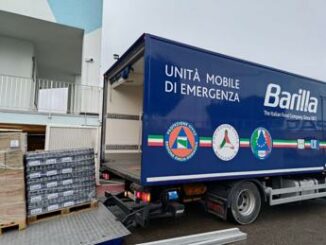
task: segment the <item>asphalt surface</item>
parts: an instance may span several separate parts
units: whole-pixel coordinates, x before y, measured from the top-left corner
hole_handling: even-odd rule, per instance
[[[138,228],[131,233],[133,234],[126,238],[125,244],[133,244],[152,241],[193,234],[229,228],[237,227],[242,231],[248,234],[248,238],[246,244],[273,244],[277,245],[300,244],[307,244],[312,245],[326,244],[326,199],[319,199],[271,207],[265,205],[259,217],[254,224],[243,226],[237,225],[228,221],[223,221],[205,212],[199,204],[193,204],[187,207],[185,216],[178,219],[162,219],[151,221],[151,224],[145,228]]]

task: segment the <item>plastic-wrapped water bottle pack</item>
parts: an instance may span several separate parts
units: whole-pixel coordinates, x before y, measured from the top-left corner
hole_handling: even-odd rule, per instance
[[[38,215],[68,207],[89,202],[93,200],[96,194],[94,149],[83,149],[60,150],[52,151],[28,152],[25,156],[25,171],[27,198],[27,206],[28,216]]]

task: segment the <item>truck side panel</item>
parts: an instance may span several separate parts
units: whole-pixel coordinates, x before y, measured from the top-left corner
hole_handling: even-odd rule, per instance
[[[300,173],[320,172],[324,170],[326,139],[323,131],[326,108],[322,95],[325,95],[325,85],[319,82],[215,54],[199,50],[153,37],[147,35],[145,43],[145,74],[141,180],[143,185],[151,185],[234,178],[242,178]]]

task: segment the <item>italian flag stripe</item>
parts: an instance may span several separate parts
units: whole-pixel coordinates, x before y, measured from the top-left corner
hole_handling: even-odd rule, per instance
[[[163,136],[161,135],[149,135],[148,138],[148,145],[151,146],[163,146]]]
[[[287,140],[277,139],[272,141],[274,142],[272,143],[281,143],[279,144],[284,143],[293,143],[297,144],[297,140]]]
[[[273,144],[273,148],[297,148],[297,145],[289,145],[291,144],[287,145],[283,144],[285,145]]]
[[[210,137],[200,137],[199,143],[200,147],[211,147],[212,145],[212,138]]]
[[[320,148],[326,148],[326,142],[325,141],[321,141],[320,144]]]
[[[240,147],[250,147],[250,143],[249,139],[244,138],[240,138]]]
[[[297,148],[298,146],[297,141],[295,140],[289,140],[275,139],[277,140],[273,140],[273,147],[276,148]]]

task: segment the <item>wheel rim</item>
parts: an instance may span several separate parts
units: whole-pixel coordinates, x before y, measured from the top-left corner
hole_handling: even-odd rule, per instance
[[[237,208],[239,213],[243,216],[247,216],[251,215],[255,208],[255,198],[253,193],[247,189],[244,189],[239,192],[237,199]]]

